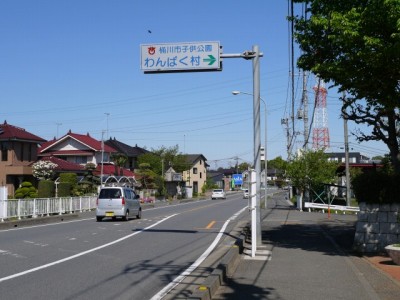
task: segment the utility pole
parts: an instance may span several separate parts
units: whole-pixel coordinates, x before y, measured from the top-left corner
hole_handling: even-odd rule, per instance
[[[309,135],[308,115],[308,104],[307,85],[307,72],[305,71],[303,71],[303,91],[302,98],[304,110],[303,112],[304,132],[304,140],[303,149],[307,151],[307,147]]]
[[[56,137],[58,140],[59,130],[59,126],[63,125],[61,124],[63,123],[56,123],[57,127],[57,133]]]
[[[101,187],[103,187],[103,177],[104,155],[104,130],[102,131],[101,146]]]
[[[281,125],[284,125],[285,127],[287,143],[287,159],[291,158],[290,157],[290,131],[289,129],[288,118],[282,118],[281,121]]]
[[[236,171],[237,175],[239,171],[238,168],[238,158],[239,160],[238,156],[235,157],[236,163]]]
[[[347,206],[351,206],[351,199],[350,180],[349,159],[349,150],[348,137],[348,133],[347,116],[344,114],[342,114],[344,122],[344,129],[345,157],[345,167],[346,187],[346,204]],[[345,101],[345,92],[343,92],[343,101]]]
[[[106,126],[107,129],[106,140],[108,140],[109,132],[109,125],[108,121],[110,113],[104,113],[106,116],[106,124],[107,128]]]

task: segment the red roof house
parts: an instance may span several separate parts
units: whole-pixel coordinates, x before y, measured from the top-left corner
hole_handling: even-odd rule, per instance
[[[97,166],[101,161],[106,162],[110,162],[110,156],[117,151],[113,148],[92,137],[88,134],[85,135],[73,133],[70,131],[61,138],[52,140],[42,144],[39,150],[38,156],[41,157],[53,156],[71,163],[78,164],[83,166],[91,162]]]

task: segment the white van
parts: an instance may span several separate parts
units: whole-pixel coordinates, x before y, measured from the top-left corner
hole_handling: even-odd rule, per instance
[[[133,189],[124,187],[103,187],[100,191],[97,199],[96,212],[96,219],[99,223],[105,217],[110,217],[114,219],[118,217],[122,217],[126,221],[128,221],[130,216],[135,216],[139,219],[141,218],[142,210],[139,199],[139,195],[137,195]]]

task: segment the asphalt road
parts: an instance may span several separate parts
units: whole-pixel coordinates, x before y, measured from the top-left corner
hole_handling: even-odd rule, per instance
[[[226,200],[208,200],[144,210],[141,220],[132,219],[128,222],[107,220],[100,222],[95,221],[94,214],[87,218],[80,218],[73,221],[0,231],[0,299],[150,299],[161,291],[200,258],[213,243],[222,227],[227,224],[225,232],[230,232],[237,222],[249,218],[249,212],[245,209],[248,200],[243,200],[241,193],[228,195]],[[243,212],[226,222],[239,211]]]

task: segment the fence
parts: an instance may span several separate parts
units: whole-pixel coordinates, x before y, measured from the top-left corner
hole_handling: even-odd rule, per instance
[[[305,208],[308,208],[309,211],[311,211],[311,208],[317,209],[321,209],[323,213],[325,210],[330,211],[328,210],[332,211],[339,210],[344,212],[349,211],[354,212],[356,213],[360,211],[359,207],[346,206],[336,205],[325,204],[321,203],[305,202],[304,205]]]
[[[96,208],[96,201],[97,197],[89,196],[82,197],[70,197],[48,198],[26,199],[16,199],[0,200],[0,221],[4,221],[4,219],[16,218],[18,219],[31,217],[34,218],[38,216],[47,216],[56,214],[60,215],[66,213],[80,212],[90,210]]]

